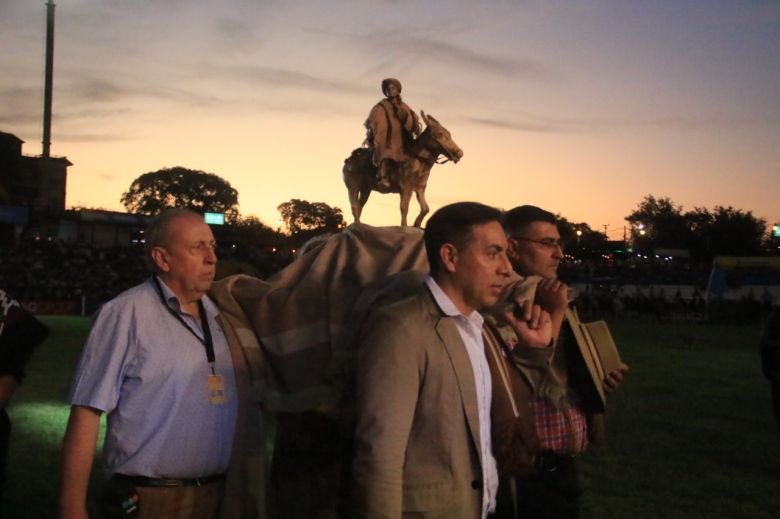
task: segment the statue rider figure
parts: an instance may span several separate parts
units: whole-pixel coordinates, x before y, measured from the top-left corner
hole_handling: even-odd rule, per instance
[[[416,114],[401,98],[401,82],[394,78],[388,78],[383,80],[381,84],[382,92],[386,97],[374,106],[364,124],[367,130],[366,142],[373,152],[372,158],[374,164],[378,169],[377,186],[386,189],[390,187],[389,170],[403,160],[405,150],[421,131],[421,126]]]

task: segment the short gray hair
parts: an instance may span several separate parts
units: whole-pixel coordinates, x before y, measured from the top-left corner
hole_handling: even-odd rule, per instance
[[[167,247],[169,238],[168,232],[171,222],[179,218],[186,216],[191,216],[197,218],[202,219],[202,215],[188,209],[182,208],[171,208],[163,211],[151,222],[145,231],[144,240],[144,261],[151,272],[158,272],[152,256],[152,252],[155,247]]]

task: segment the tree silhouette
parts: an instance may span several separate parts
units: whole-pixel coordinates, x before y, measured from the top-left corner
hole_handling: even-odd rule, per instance
[[[344,227],[342,210],[337,207],[332,207],[322,202],[310,202],[298,199],[293,199],[280,205],[277,208],[281,215],[284,222],[292,235],[303,231],[328,232],[335,232]]]
[[[632,239],[635,249],[649,251],[660,248],[675,248],[688,249],[697,261],[710,261],[714,255],[749,255],[761,253],[766,230],[766,221],[753,215],[751,211],[743,211],[732,207],[716,206],[712,211],[702,207],[696,207],[691,211],[683,212],[682,206],[677,206],[667,197],[656,198],[648,194],[638,205],[637,209],[624,219],[632,224]]]
[[[583,222],[578,223],[570,222],[567,218],[560,215],[556,215],[558,220],[558,229],[561,237],[561,241],[564,245],[564,252],[582,257],[588,257],[601,252],[607,244],[608,238],[606,234],[592,229],[587,223]]]
[[[234,222],[238,216],[238,193],[227,181],[212,173],[178,167],[166,168],[142,174],[132,182],[129,188],[122,196],[120,200],[129,212],[155,216],[168,207],[187,208],[199,213],[210,212],[225,213],[227,221]]]
[[[239,217],[230,228],[231,239],[245,246],[260,247],[266,247],[270,246],[279,247],[283,245],[288,237],[264,223],[256,216]]]
[[[688,248],[691,240],[691,229],[688,221],[682,211],[682,206],[678,206],[668,197],[657,198],[648,194],[638,205],[637,209],[630,214],[625,219],[632,224],[631,234],[636,248],[641,249],[648,248]]]
[[[756,254],[761,252],[766,229],[766,220],[753,216],[751,211],[746,212],[732,207],[716,206],[711,212],[703,208],[697,208],[692,212],[685,214],[689,219],[694,220],[699,224],[695,242],[701,256],[726,255],[749,255]]]

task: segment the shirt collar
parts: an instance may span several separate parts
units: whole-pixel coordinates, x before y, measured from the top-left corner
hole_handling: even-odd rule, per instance
[[[176,295],[167,285],[161,277],[155,274],[155,276],[162,290],[163,296],[169,307],[175,311],[181,313],[181,305],[180,301]],[[215,315],[218,313],[216,307],[206,294],[202,298],[202,300],[207,314],[211,315]]]
[[[459,311],[454,303],[449,296],[445,293],[432,276],[427,275],[425,279],[426,284],[430,290],[436,302],[441,309],[447,316],[456,317],[460,316],[467,319],[476,325],[481,327],[484,319],[478,311],[474,310],[468,315],[464,315]]]

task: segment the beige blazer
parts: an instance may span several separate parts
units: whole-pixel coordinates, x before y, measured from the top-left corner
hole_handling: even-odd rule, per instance
[[[351,491],[353,517],[363,518],[422,518],[473,519],[481,517],[482,489],[479,447],[479,426],[477,400],[473,371],[466,349],[452,320],[441,312],[424,284],[416,295],[377,310],[369,321],[358,351],[357,386],[357,419]]]

